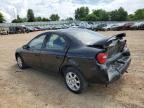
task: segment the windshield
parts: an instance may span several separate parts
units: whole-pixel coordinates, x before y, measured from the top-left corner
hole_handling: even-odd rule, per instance
[[[93,44],[98,41],[105,38],[104,37],[104,36],[96,32],[88,30],[83,29],[81,30],[73,30],[71,31],[72,35],[83,43],[87,45],[89,45]]]

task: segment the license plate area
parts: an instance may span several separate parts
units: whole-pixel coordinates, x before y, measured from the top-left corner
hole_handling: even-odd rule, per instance
[[[117,61],[112,64],[111,65],[113,69],[120,70],[124,65],[124,63],[121,63]]]

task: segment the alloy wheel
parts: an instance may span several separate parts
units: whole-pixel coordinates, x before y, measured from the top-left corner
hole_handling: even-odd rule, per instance
[[[72,89],[74,91],[78,91],[80,88],[80,81],[78,77],[75,73],[71,72],[67,72],[66,77],[66,82],[70,89]]]

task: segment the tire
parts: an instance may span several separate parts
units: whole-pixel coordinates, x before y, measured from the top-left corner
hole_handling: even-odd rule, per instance
[[[65,69],[64,72],[64,77],[65,83],[67,88],[74,93],[79,94],[83,92],[85,90],[86,90],[88,83],[87,82],[79,70],[76,69],[71,67],[69,67]]]
[[[16,58],[18,67],[21,69],[25,69],[27,67],[25,63],[24,62],[24,61],[20,55],[17,55]]]

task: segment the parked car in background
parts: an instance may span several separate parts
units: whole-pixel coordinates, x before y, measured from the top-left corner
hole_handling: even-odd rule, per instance
[[[142,22],[94,22],[90,21],[86,22],[86,21],[79,22],[80,21],[66,24],[61,23],[63,24],[58,23],[58,24],[53,23],[48,25],[46,24],[40,24],[42,25],[37,24],[37,26],[33,26],[29,25],[25,26],[25,25],[14,26],[10,26],[6,28],[7,27],[2,27],[5,29],[1,29],[0,34],[9,34],[7,33],[11,34],[22,33],[27,33],[36,31],[51,30],[63,29],[70,28],[76,28],[89,29],[95,31],[100,31],[115,30],[119,31],[120,30],[144,30],[144,22],[140,21]]]
[[[57,25],[56,24],[55,29],[62,29],[63,26],[61,25]]]
[[[3,35],[8,35],[9,33],[9,28],[7,27],[0,27],[0,34]]]
[[[16,31],[16,27],[12,26],[10,26],[9,29],[9,33],[12,34],[16,34],[17,32]]]
[[[79,24],[77,25],[74,23],[73,23],[69,25],[69,28],[79,28]]]
[[[132,30],[138,30],[141,24],[141,22],[136,22],[129,28]]]
[[[25,26],[26,31],[27,33],[32,32],[34,31],[34,27],[29,26]]]
[[[84,91],[87,87],[88,83],[95,83],[97,82],[107,84],[111,83],[116,80],[120,78],[128,68],[131,61],[130,54],[130,52],[126,44],[127,41],[124,38],[126,33],[122,33],[111,37],[106,37],[101,34],[98,33],[90,30],[74,28],[72,29],[64,29],[53,31],[46,32],[41,34],[37,36],[25,45],[22,47],[17,49],[15,55],[18,66],[22,69],[23,69],[29,66],[32,67],[37,67],[49,70],[49,72],[59,72],[64,78],[65,83],[68,89],[73,92],[76,93],[80,93]]]
[[[116,31],[122,30],[122,29],[124,25],[124,23],[117,23],[113,25],[110,29],[111,30],[118,30]]]
[[[34,27],[35,29],[35,31],[41,31],[42,29],[40,27],[36,26]]]
[[[11,34],[24,33],[26,32],[26,28],[23,26],[10,26],[9,29],[9,33]]]
[[[25,33],[26,31],[25,27],[23,26],[16,26],[16,32],[19,33]]]
[[[134,25],[134,23],[132,22],[127,22],[129,23],[125,23],[122,27],[122,30],[130,30],[132,28],[130,27]]]
[[[98,24],[94,22],[88,22],[89,26],[90,25],[89,29],[95,31],[97,27],[99,24]]]
[[[144,22],[143,22],[139,25],[138,29],[140,30],[144,30]]]
[[[96,28],[95,27],[96,31],[103,31],[104,29],[107,25],[108,24],[103,24],[105,23],[101,24],[98,24]]]
[[[111,30],[112,27],[116,25],[113,24],[108,24],[105,26],[101,28],[105,31]]]
[[[91,28],[91,25],[86,22],[81,22],[81,24],[80,22],[78,26],[80,27],[78,28],[89,29]]]

